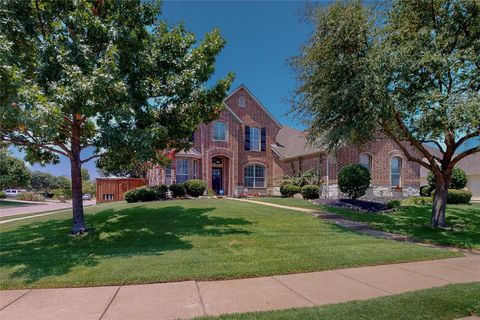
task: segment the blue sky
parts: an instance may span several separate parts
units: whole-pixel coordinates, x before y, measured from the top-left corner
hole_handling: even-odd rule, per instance
[[[236,74],[232,89],[244,83],[252,92],[273,114],[282,123],[293,127],[302,128],[297,122],[287,115],[289,108],[286,100],[293,89],[295,83],[290,69],[286,64],[286,60],[297,53],[303,42],[307,40],[309,32],[309,26],[299,21],[301,11],[305,6],[305,1],[164,1],[162,8],[162,17],[172,24],[183,22],[188,30],[195,33],[198,39],[202,39],[204,34],[218,27],[227,43],[217,60],[217,69],[212,81],[224,77],[230,70]],[[38,165],[32,166],[32,170],[46,171],[56,175],[70,175],[70,167],[69,162],[64,157],[59,165],[42,167]],[[92,178],[97,176],[95,165],[92,161],[84,165],[89,171]],[[15,157],[23,158],[23,154],[13,149]]]

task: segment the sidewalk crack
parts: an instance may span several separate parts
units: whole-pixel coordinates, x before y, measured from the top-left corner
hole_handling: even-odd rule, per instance
[[[20,296],[12,301],[6,305],[4,307],[0,308],[0,311],[4,310],[6,308],[17,301],[22,298],[29,293],[33,291],[33,289],[30,289],[30,290]]]
[[[112,298],[106,307],[99,319],[100,320],[103,318],[110,306],[116,297],[118,293],[121,288],[121,286],[119,286],[114,294]]]
[[[278,283],[286,288],[295,294],[299,296],[308,302],[313,306],[314,306],[317,304],[311,300],[298,292],[295,290],[291,288],[282,282],[274,276],[271,277],[271,278],[278,282]]]
[[[197,281],[195,281],[195,283],[196,287],[200,302],[202,309],[202,311],[205,316],[207,315],[206,311],[206,307],[205,307],[204,303],[200,290],[200,288]]]
[[[375,286],[368,283],[355,278],[342,273],[337,271],[338,270],[330,270],[344,277],[358,282],[368,286],[386,293],[390,295],[394,294],[394,292],[391,292],[385,289],[380,288]]]

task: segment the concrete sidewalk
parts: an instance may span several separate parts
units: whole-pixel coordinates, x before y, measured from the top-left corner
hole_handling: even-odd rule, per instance
[[[312,306],[366,299],[456,283],[476,282],[480,281],[480,255],[470,255],[465,257],[448,259],[345,269],[337,270],[246,279],[200,282],[193,281],[124,286],[54,289],[16,290],[0,291],[0,320],[16,319],[141,319],[173,319],[241,312],[260,311]]]
[[[16,215],[20,215],[34,213],[41,213],[49,211],[59,211],[64,209],[68,209],[72,207],[72,202],[65,202],[65,203],[50,201],[46,201],[44,202],[32,202],[30,206],[21,206],[17,207],[5,208],[0,209],[0,217],[10,217],[14,218]],[[97,202],[94,200],[89,200],[87,201],[83,201],[84,207],[90,206],[95,204]],[[21,201],[27,203],[29,202]]]

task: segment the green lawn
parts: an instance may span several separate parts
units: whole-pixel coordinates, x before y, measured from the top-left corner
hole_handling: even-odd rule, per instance
[[[259,201],[263,201],[285,205],[316,209],[341,214],[346,216],[351,219],[367,223],[373,228],[390,232],[407,235],[428,242],[446,245],[451,245],[466,248],[480,249],[480,204],[460,205],[447,205],[446,221],[449,227],[441,229],[434,229],[429,226],[431,210],[431,205],[415,205],[403,206],[394,213],[382,214],[358,212],[344,209],[315,205],[306,200],[287,198],[258,198]]]
[[[235,314],[218,317],[208,317],[201,319],[248,320],[266,320],[270,319],[275,320],[315,320],[319,319],[326,320],[401,320],[449,320],[466,317],[473,314],[480,315],[480,283],[472,283],[468,284],[458,284],[424,290],[363,301],[350,302],[339,304],[316,307],[292,309],[268,312],[262,312],[242,314]]]
[[[71,226],[71,218],[68,212],[2,224],[0,228],[0,288],[57,287],[141,283],[195,279],[225,279],[330,269],[459,256],[460,254],[444,250],[380,239],[355,233],[327,223],[304,213],[223,199],[204,199],[200,200],[183,200],[130,204],[120,203],[99,205],[86,209],[88,226],[94,230],[84,237],[68,237]]]

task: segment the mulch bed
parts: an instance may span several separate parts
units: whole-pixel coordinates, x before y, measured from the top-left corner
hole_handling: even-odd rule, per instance
[[[388,208],[386,204],[382,202],[370,201],[354,199],[327,199],[321,198],[323,199],[317,199],[313,201],[318,204],[348,209],[358,211],[378,213],[384,212],[388,212],[393,211]]]

